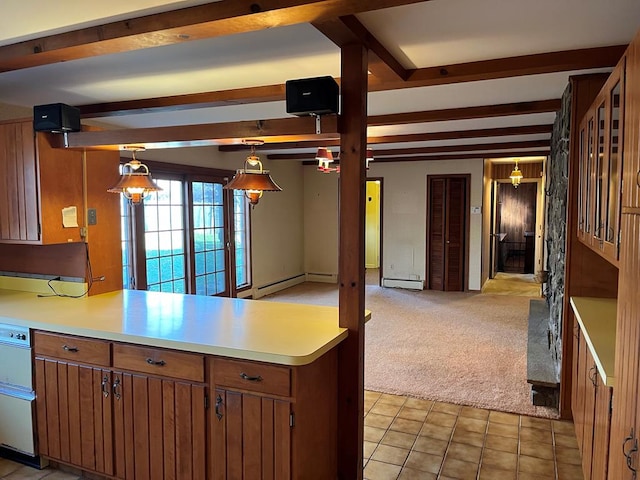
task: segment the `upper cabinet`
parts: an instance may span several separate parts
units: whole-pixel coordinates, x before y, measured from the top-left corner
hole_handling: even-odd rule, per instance
[[[82,241],[79,226],[63,227],[62,208],[76,206],[78,225],[83,225],[83,161],[81,152],[53,148],[49,142],[50,136],[43,133],[34,133],[31,120],[9,123],[0,123],[0,243],[17,243],[50,244]]]
[[[623,154],[622,156],[625,82],[625,58],[623,57],[605,84],[580,124],[580,169],[578,211],[578,238],[584,243],[615,265],[618,265],[622,182]]]
[[[640,43],[637,39],[628,46],[627,55],[627,86],[626,119],[628,123],[624,140],[625,163],[624,168],[623,203],[623,213],[640,213]]]

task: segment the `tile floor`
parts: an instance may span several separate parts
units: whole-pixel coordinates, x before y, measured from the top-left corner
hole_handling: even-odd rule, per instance
[[[446,480],[450,479],[513,480],[583,480],[573,423],[536,418],[393,395],[365,391],[364,476],[366,480]],[[37,470],[0,458],[0,480],[80,480],[77,476],[49,469]]]

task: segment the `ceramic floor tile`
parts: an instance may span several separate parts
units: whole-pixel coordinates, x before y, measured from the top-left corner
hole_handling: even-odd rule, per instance
[[[448,440],[444,440],[436,439],[428,437],[420,436],[416,441],[413,447],[414,450],[421,452],[439,456],[443,458],[447,450],[449,444]]]
[[[364,426],[364,440],[376,443],[380,442],[387,430],[380,428]]]
[[[426,423],[448,427],[453,427],[455,424],[457,419],[456,415],[452,415],[447,413],[439,412],[433,410],[427,415]]]
[[[418,434],[423,426],[422,422],[400,418],[396,418],[388,429],[398,431],[406,433],[414,434]]]
[[[518,458],[516,454],[512,453],[488,449],[485,449],[481,458],[482,465],[490,466],[499,469],[512,471],[516,471]]]
[[[518,475],[518,480],[550,480],[548,476],[541,475],[524,472],[519,472]],[[555,475],[554,477],[551,478],[555,478]]]
[[[452,442],[449,446],[446,455],[446,459],[453,458],[467,462],[478,464],[480,460],[481,452],[482,451],[481,447]]]
[[[487,424],[486,420],[482,420],[478,419],[463,417],[459,417],[456,424],[456,430],[458,429],[465,430],[478,433],[485,433],[487,428]]]
[[[398,417],[422,422],[427,418],[428,411],[423,409],[410,408],[405,405],[398,413]]]
[[[409,453],[408,449],[386,445],[380,444],[376,449],[374,453],[371,458],[373,460],[392,464],[402,466],[404,463]]]
[[[407,398],[402,396],[387,394],[383,394],[379,397],[378,402],[401,406],[406,402]]]
[[[576,465],[581,465],[581,458],[580,453],[578,449],[568,448],[569,447],[555,446],[556,459],[556,463],[560,463]]]
[[[519,425],[520,418],[519,415],[508,413],[503,412],[491,411],[489,415],[489,421],[491,422],[504,424],[511,425]]]
[[[453,442],[476,446],[477,447],[482,447],[484,443],[485,439],[484,433],[479,433],[456,429],[453,435],[452,440]]]
[[[376,404],[371,408],[370,413],[394,417],[396,416],[402,407],[398,405],[394,405],[389,403],[376,402]]]
[[[491,423],[490,421],[488,428],[488,434],[501,436],[513,438],[518,438],[518,426],[500,423]]]
[[[475,480],[477,477],[478,467],[479,467],[477,463],[473,463],[467,462],[453,458],[447,458],[442,468],[442,476],[449,477],[461,480]]]
[[[453,431],[452,427],[448,427],[444,426],[431,424],[427,422],[423,426],[420,432],[420,436],[426,436],[439,439],[446,440],[448,441],[451,437]]]
[[[521,454],[519,457],[518,466],[518,471],[532,473],[539,475],[543,475],[552,478],[555,474],[555,465],[553,460],[544,459],[526,456]]]
[[[431,473],[438,473],[440,469],[443,460],[441,456],[415,451],[412,451],[409,455],[405,464],[406,467]]]
[[[453,415],[458,415],[461,410],[462,406],[447,403],[439,402],[435,402],[432,408],[432,411],[447,413]]]
[[[372,442],[364,440],[363,445],[363,458],[365,459],[369,459],[374,451],[378,445],[379,444]]]
[[[518,453],[518,439],[516,438],[507,437],[496,435],[490,434],[486,436],[485,443],[485,447],[490,449],[495,450],[512,453]]]
[[[546,430],[551,430],[552,424],[550,419],[539,418],[526,416],[521,416],[521,427],[534,428]]]
[[[394,417],[392,416],[380,415],[373,413],[369,413],[364,419],[364,425],[367,426],[379,428],[387,430],[393,421]]]
[[[4,480],[39,480],[43,478],[52,473],[51,469],[40,470],[25,466],[21,466],[21,467],[7,475],[1,478]]]
[[[417,439],[417,435],[389,430],[384,436],[381,442],[382,444],[394,446],[409,449],[411,449]]]
[[[523,455],[549,460],[554,460],[554,449],[552,445],[544,443],[537,442],[525,441],[521,440],[520,445],[520,454]]]
[[[568,435],[554,434],[555,446],[561,446],[571,448],[578,448],[577,441],[575,435]]]
[[[77,475],[60,471],[56,471],[52,473],[43,478],[43,480],[83,480],[83,478]]]
[[[364,478],[367,480],[396,480],[400,474],[401,466],[374,461],[376,460],[370,460],[364,469]]]
[[[575,435],[575,427],[572,422],[557,420],[552,420],[552,427],[554,432],[565,435]]]
[[[517,475],[515,470],[511,471],[498,469],[486,465],[482,465],[480,471],[479,480],[516,480]]]
[[[23,466],[8,459],[0,458],[0,478],[13,472],[19,469]]]
[[[364,395],[365,400],[371,400],[375,402],[376,401],[380,398],[381,394],[380,392],[371,391],[369,390],[365,390]]]
[[[526,428],[524,427],[520,429],[520,440],[530,442],[538,442],[547,444],[552,445],[553,441],[551,430],[545,430],[533,428]]]
[[[464,406],[461,410],[459,414],[462,417],[473,418],[481,420],[487,420],[489,416],[489,410],[481,409],[472,407]]]
[[[563,464],[559,463],[557,467],[558,480],[583,480],[582,470],[580,466],[576,465]]]
[[[430,410],[435,402],[431,400],[420,399],[412,398],[408,398],[405,403],[406,408],[407,407],[421,409],[426,410]]]
[[[398,480],[436,480],[438,475],[419,470],[406,467],[404,467],[401,472],[400,477],[399,475]]]

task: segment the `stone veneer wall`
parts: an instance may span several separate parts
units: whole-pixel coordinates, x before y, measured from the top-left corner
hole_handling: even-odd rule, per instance
[[[561,111],[556,115],[551,140],[551,153],[547,164],[545,192],[547,196],[546,203],[546,219],[547,277],[545,295],[550,312],[549,325],[549,347],[559,375],[562,352],[562,341],[561,337],[563,310],[566,233],[568,176],[569,145],[571,102],[571,87],[569,83],[563,95]]]

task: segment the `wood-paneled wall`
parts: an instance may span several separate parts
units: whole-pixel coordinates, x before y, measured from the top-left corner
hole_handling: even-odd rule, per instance
[[[523,179],[540,179],[543,171],[543,166],[542,162],[536,162],[534,163],[519,163],[518,165],[523,175]],[[491,174],[491,179],[498,180],[508,179],[516,163],[492,163]]]

